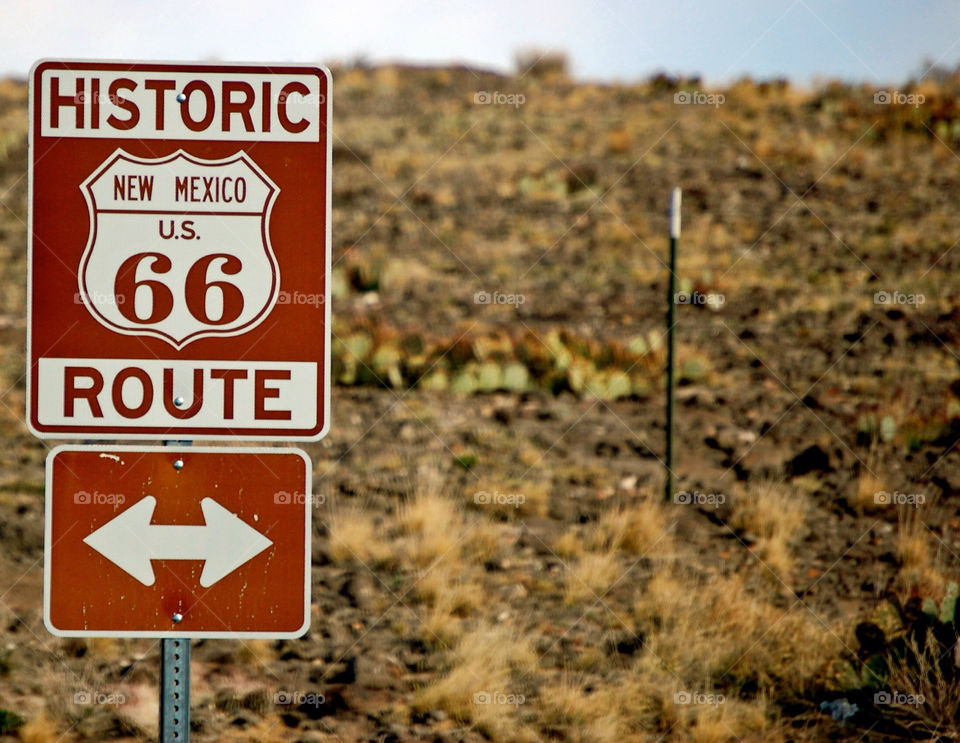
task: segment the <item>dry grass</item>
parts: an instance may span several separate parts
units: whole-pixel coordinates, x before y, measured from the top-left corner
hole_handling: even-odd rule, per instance
[[[734,513],[732,519],[735,525],[764,539],[782,539],[793,535],[802,536],[806,521],[807,507],[802,497],[791,491],[783,484],[770,481],[760,482],[758,487],[752,493],[739,495],[734,502]]]
[[[661,502],[652,497],[648,498],[638,505],[621,507],[607,511],[601,516],[587,542],[589,549],[597,551],[621,551],[637,555],[643,555],[663,546],[668,538],[668,528],[666,512]]]
[[[449,493],[451,488],[444,473],[436,463],[427,463],[417,470],[415,495],[401,506],[397,520],[399,528],[404,537],[402,541],[404,552],[408,561],[418,568],[424,568],[441,558],[450,559],[459,554],[459,547],[466,532],[464,516],[453,497]]]
[[[357,562],[372,566],[389,564],[394,561],[394,551],[378,523],[378,519],[374,514],[359,508],[334,509],[328,521],[330,559],[336,563]]]
[[[56,726],[53,722],[44,717],[37,717],[27,722],[20,728],[18,732],[20,740],[24,743],[53,743],[60,739]]]
[[[937,739],[938,735],[954,741],[960,733],[960,686],[944,677],[939,655],[944,648],[929,630],[922,649],[915,637],[907,641],[907,657],[892,665],[888,682],[889,688],[907,698],[912,697],[920,703],[915,704],[908,699],[888,709],[905,727],[930,734],[932,739]]]
[[[880,478],[869,471],[863,471],[857,479],[855,488],[852,494],[852,505],[856,508],[868,511],[876,509],[878,505],[876,501],[877,493],[887,490],[886,483]]]
[[[588,552],[603,554],[620,552],[636,556],[642,556],[655,553],[662,554],[672,544],[670,534],[672,526],[667,520],[667,512],[662,503],[649,494],[645,500],[637,504],[615,506],[603,512],[596,523],[588,527],[570,526],[555,539],[551,546],[555,553],[563,558],[580,559]]]
[[[494,525],[480,520],[469,522],[454,498],[447,494],[452,489],[442,470],[433,463],[420,468],[417,475],[416,494],[399,508],[396,523],[401,537],[397,542],[401,565],[415,569],[410,590],[417,600],[427,605],[427,611],[422,620],[425,642],[433,648],[448,648],[461,636],[463,620],[484,602],[483,577],[476,558],[488,559],[497,553],[499,536]]]
[[[753,536],[756,540],[755,552],[766,568],[774,574],[772,578],[780,582],[789,584],[789,577],[794,565],[793,544],[803,538],[807,530],[806,522],[808,510],[807,496],[791,490],[783,484],[764,480],[755,490],[737,495],[732,502],[733,510],[731,521],[736,528]]]
[[[722,680],[727,688],[736,689],[744,685],[757,686],[761,692],[779,689],[789,684],[794,691],[805,688],[840,648],[839,633],[826,628],[803,608],[779,609],[754,595],[742,576],[698,576],[679,565],[655,573],[635,604],[635,616],[642,626],[649,629],[645,656],[641,658],[640,668],[657,675],[664,665],[680,678],[692,683],[705,679]]]
[[[621,696],[623,690],[613,687],[605,687],[592,692],[588,690],[588,685],[585,681],[573,682],[565,679],[562,683],[546,687],[539,696],[543,707],[540,724],[549,729],[563,730],[571,743],[617,743],[623,739],[626,732],[624,714],[628,707],[628,700]]]
[[[465,560],[478,564],[499,559],[502,552],[507,546],[503,544],[502,537],[504,530],[503,526],[480,518],[468,524],[468,531],[463,540],[462,553]]]
[[[509,627],[481,625],[466,634],[460,639],[450,657],[451,665],[447,673],[437,680],[420,689],[415,695],[414,708],[420,710],[442,709],[459,721],[472,724],[495,740],[516,740],[515,734],[521,727],[517,718],[520,705],[494,702],[484,703],[485,699],[495,700],[497,695],[515,695],[517,701],[524,691],[511,685],[512,671],[530,671],[536,666],[536,656],[528,642],[519,638]]]
[[[714,692],[704,692],[696,685],[683,685],[662,671],[656,674],[640,675],[630,674],[598,687],[583,679],[573,682],[567,679],[543,689],[539,697],[542,708],[540,723],[545,730],[564,730],[564,739],[581,743],[611,743],[629,739],[640,730],[648,732],[651,739],[694,741],[698,743],[756,742],[773,743],[786,740],[781,726],[764,698],[745,700]]]
[[[766,743],[785,739],[785,733],[778,721],[771,721],[768,705],[765,700],[747,701],[736,699],[725,699],[723,703],[715,705],[699,705],[694,708],[689,733],[691,743]]]
[[[427,493],[418,493],[414,498],[402,507],[399,519],[399,526],[406,535],[403,543],[405,553],[410,563],[419,568],[424,568],[441,558],[447,559],[459,553],[458,548],[465,530],[463,517],[451,499],[439,494]]]
[[[484,597],[481,582],[481,577],[475,568],[469,567],[456,558],[452,560],[444,560],[419,573],[416,578],[414,592],[422,600],[432,605],[437,609],[445,608],[452,614],[462,615],[481,604]]]
[[[454,608],[445,601],[440,601],[437,606],[430,608],[421,620],[425,642],[427,646],[437,650],[452,648],[462,635],[463,629],[463,620],[457,616]]]
[[[468,505],[480,512],[501,519],[513,519],[545,516],[548,512],[551,485],[548,481],[531,479],[520,483],[507,484],[484,481],[479,482],[474,492],[472,485],[467,501]]]
[[[607,148],[610,153],[616,155],[623,155],[629,153],[633,146],[632,138],[628,132],[624,129],[620,128],[609,132],[607,136]]]
[[[564,599],[566,604],[571,605],[585,600],[591,603],[603,597],[614,582],[619,578],[623,571],[614,552],[587,553],[569,567],[565,575],[565,586]]]
[[[895,550],[899,563],[899,572],[897,576],[897,586],[904,591],[918,590],[924,595],[939,595],[946,586],[947,580],[940,569],[939,560],[934,558],[935,536],[929,532],[923,521],[924,508],[916,508],[912,506],[900,506],[895,545]]]
[[[581,528],[570,526],[562,532],[560,536],[555,540],[552,546],[553,551],[558,555],[564,558],[578,558],[584,554],[585,546],[585,542]]]

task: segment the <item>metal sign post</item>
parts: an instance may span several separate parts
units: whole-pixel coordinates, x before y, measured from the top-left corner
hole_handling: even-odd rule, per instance
[[[160,689],[160,743],[170,743],[189,740],[190,656],[190,638],[185,638],[162,639]]]
[[[675,376],[675,319],[676,297],[676,259],[677,243],[680,234],[681,214],[680,210],[681,200],[681,188],[673,188],[671,195],[670,211],[669,274],[667,329],[668,340],[667,359],[666,407],[666,461],[665,500],[671,501],[674,491],[674,434]]]
[[[175,741],[189,741],[190,691],[190,638],[161,639],[160,697],[159,702],[159,743],[171,743]],[[176,445],[192,446],[193,441],[163,441],[164,446]],[[176,623],[182,622],[182,615],[175,612],[171,618]]]

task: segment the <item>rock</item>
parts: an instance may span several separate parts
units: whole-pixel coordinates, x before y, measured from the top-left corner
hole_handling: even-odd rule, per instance
[[[607,653],[611,655],[615,653],[622,655],[631,656],[635,655],[643,646],[644,640],[642,634],[625,634],[613,639],[607,641],[605,648]]]
[[[855,632],[860,648],[860,655],[861,659],[883,652],[887,646],[885,634],[883,630],[877,625],[871,622],[862,622],[856,626]]]
[[[594,453],[598,457],[614,457],[619,454],[620,448],[617,444],[611,442],[601,441],[595,445]]]
[[[787,462],[785,466],[788,476],[793,477],[798,477],[813,472],[828,472],[832,471],[830,464],[829,455],[819,445],[811,445]]]
[[[356,666],[357,661],[355,657],[346,658],[342,664],[338,664],[335,671],[326,679],[327,683],[336,684],[351,684],[355,682],[357,677]]]

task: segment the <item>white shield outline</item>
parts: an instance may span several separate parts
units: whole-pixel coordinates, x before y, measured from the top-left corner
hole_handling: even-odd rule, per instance
[[[78,274],[79,294],[88,310],[95,319],[110,330],[124,335],[157,337],[180,350],[193,341],[212,336],[230,337],[246,333],[261,323],[275,306],[279,295],[280,279],[279,266],[270,241],[269,231],[270,215],[280,189],[250,157],[245,151],[239,150],[233,155],[219,159],[204,159],[193,156],[181,149],[163,157],[147,158],[135,156],[118,147],[79,187],[87,205],[90,227],[87,242],[80,263]],[[167,165],[181,158],[196,165],[212,167],[228,165],[241,161],[264,183],[268,191],[261,217],[260,228],[263,248],[272,269],[272,282],[268,300],[256,315],[239,327],[227,329],[213,329],[196,331],[180,339],[153,328],[120,326],[103,315],[91,299],[86,284],[87,267],[95,246],[98,226],[96,200],[92,190],[93,184],[120,159],[140,165],[158,166]]]

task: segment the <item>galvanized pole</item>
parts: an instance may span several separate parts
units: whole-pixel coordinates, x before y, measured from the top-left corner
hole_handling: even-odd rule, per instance
[[[159,743],[188,743],[190,724],[190,638],[166,638],[161,640]],[[178,445],[191,446],[193,441],[163,441],[164,445]],[[175,624],[183,620],[181,613],[174,613],[171,619]],[[174,461],[174,467],[179,470],[183,465],[183,460]],[[178,397],[173,403],[179,407],[182,403],[182,399]]]
[[[668,343],[667,356],[666,405],[666,457],[665,500],[670,501],[674,495],[674,417],[675,395],[675,333],[676,281],[676,259],[677,243],[680,234],[681,214],[681,188],[674,188],[671,193],[670,211],[669,246],[670,251],[667,326]]]
[[[162,652],[160,686],[160,743],[185,743],[189,742],[190,692],[190,638],[171,638],[162,640]]]

